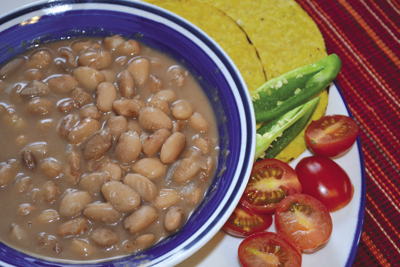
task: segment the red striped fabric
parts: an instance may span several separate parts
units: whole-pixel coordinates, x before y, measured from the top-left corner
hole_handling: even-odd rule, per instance
[[[357,254],[353,266],[400,266],[400,133],[400,1],[388,0],[375,1],[371,0],[340,0],[336,1],[326,0],[298,0],[298,2],[317,23],[325,39],[328,53],[336,53],[343,60],[343,65],[337,81],[360,128],[360,136],[365,160],[367,193],[364,225]]]

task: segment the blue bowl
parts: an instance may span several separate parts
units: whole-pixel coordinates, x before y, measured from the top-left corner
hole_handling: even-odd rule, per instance
[[[168,54],[176,60],[184,63],[185,67],[197,78],[210,100],[217,116],[220,140],[220,153],[217,174],[205,198],[178,233],[168,237],[143,253],[103,262],[85,262],[88,266],[171,266],[177,264],[193,254],[208,242],[221,228],[231,214],[244,190],[253,164],[255,144],[255,121],[250,97],[245,84],[238,70],[223,50],[207,35],[189,22],[166,10],[141,2],[89,0],[62,0],[60,1],[44,2],[26,7],[4,17],[0,18],[0,64],[3,64],[13,57],[40,44],[72,37],[102,37],[117,34],[134,39]],[[0,265],[33,266],[65,266],[73,263],[46,260],[25,254],[0,243]],[[84,265],[83,262],[73,262],[75,267],[77,263]]]

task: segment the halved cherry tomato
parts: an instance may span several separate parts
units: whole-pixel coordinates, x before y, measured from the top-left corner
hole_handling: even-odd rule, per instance
[[[275,213],[275,225],[278,233],[301,251],[309,253],[314,252],[326,245],[331,235],[333,226],[331,217],[325,206],[318,200],[306,194],[296,194],[289,196],[280,202]]]
[[[328,158],[320,156],[312,156],[301,159],[295,168],[299,180],[302,185],[302,193],[310,195],[321,201],[325,205],[329,212],[332,212],[340,209],[347,205],[351,200],[353,195],[354,190],[350,180],[346,172],[334,161]]]
[[[241,199],[239,200],[242,207],[254,213],[272,213],[275,211],[276,207],[280,201],[289,195],[301,192],[301,185],[298,179],[295,171],[291,166],[284,162],[276,159],[265,159],[254,163],[251,176]]]
[[[241,207],[240,203],[235,209],[231,215],[226,223],[224,224],[223,229],[228,233],[235,236],[240,237],[245,237],[257,232],[263,231],[267,229],[271,226],[273,219],[271,214],[254,214],[250,213]]]
[[[297,267],[301,267],[302,258],[301,254],[293,245],[277,234],[270,232],[259,232],[244,239],[239,246],[238,252],[239,260],[243,267],[257,267],[274,266]]]
[[[357,137],[358,129],[357,123],[350,117],[342,115],[333,115],[331,116],[325,116],[309,124],[305,131],[305,139],[308,146],[315,154],[328,157],[336,157],[345,154],[352,146],[354,144]]]

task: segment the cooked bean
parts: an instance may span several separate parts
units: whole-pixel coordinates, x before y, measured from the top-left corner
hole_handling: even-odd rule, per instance
[[[126,55],[134,55],[140,52],[141,48],[140,44],[136,41],[131,39],[127,41],[124,41],[126,42],[120,44],[116,47],[116,51],[119,53]]]
[[[204,182],[210,177],[212,170],[213,172],[214,166],[214,162],[211,156],[207,157],[207,166],[204,170],[200,172],[200,179],[203,183]]]
[[[88,51],[83,52],[79,55],[78,60],[79,65],[83,66],[87,66],[96,69],[103,69],[107,67],[111,64],[112,60],[112,56],[110,52],[106,50],[96,50],[92,51],[88,50]]]
[[[182,132],[185,128],[187,125],[187,121],[185,120],[175,120],[173,121],[173,125],[172,132],[174,133],[178,132]]]
[[[13,107],[7,107],[2,117],[3,121],[5,126],[9,127],[14,130],[18,130],[19,131],[26,128],[27,126],[27,124],[25,120],[19,116]]]
[[[109,118],[105,124],[105,127],[109,129],[114,138],[118,138],[122,133],[127,131],[128,129],[128,123],[127,119],[123,116],[114,116],[110,118]]]
[[[190,126],[197,131],[201,132],[205,132],[208,130],[209,126],[207,121],[204,116],[197,112],[194,112],[190,117],[188,120],[188,122],[189,126]]]
[[[95,160],[99,159],[105,155],[111,147],[112,136],[109,130],[108,129],[104,129],[97,132],[90,138],[86,144],[83,149],[82,155],[85,160]]]
[[[6,162],[1,162],[0,165],[0,187],[7,185],[14,181],[15,178],[18,172],[18,169],[19,165],[18,161],[14,159],[11,159]]]
[[[165,209],[173,206],[179,202],[180,200],[179,194],[174,190],[172,189],[164,189],[160,190],[159,194],[155,200],[154,205],[156,208],[161,209]]]
[[[89,118],[100,119],[102,115],[95,105],[91,104],[85,106],[81,109],[80,114],[83,118]]]
[[[41,189],[41,193],[43,197],[44,200],[49,203],[53,203],[57,198],[60,193],[60,189],[56,184],[56,183],[52,181],[49,181],[45,183]]]
[[[52,251],[56,253],[61,253],[62,251],[62,247],[60,243],[56,237],[55,236],[46,234],[46,233],[43,232],[36,235],[35,240],[36,244],[41,248],[48,249],[46,250]]]
[[[79,88],[76,88],[72,90],[72,98],[75,103],[76,107],[80,108],[87,104],[90,104],[92,101],[92,96],[85,92],[83,89]]]
[[[144,153],[149,156],[153,156],[157,154],[160,150],[166,139],[171,136],[171,132],[165,129],[161,129],[156,131],[143,141],[143,143],[142,148]]]
[[[141,152],[142,145],[138,134],[135,132],[127,131],[129,132],[122,133],[118,139],[118,141],[115,147],[114,152],[115,158],[122,163],[129,163],[137,159],[139,156]]]
[[[36,69],[29,69],[31,70],[27,70],[24,75],[24,79],[28,80],[29,81],[40,81],[44,79],[44,74],[40,71]]]
[[[90,203],[92,204],[88,204],[84,207],[83,214],[84,216],[90,220],[94,221],[98,221],[110,224],[116,223],[121,220],[122,216],[122,215],[112,204],[108,203]]]
[[[100,44],[97,42],[90,40],[86,40],[84,41],[79,41],[75,42],[71,45],[71,49],[75,52],[79,52],[90,49],[101,49],[101,44]]]
[[[172,113],[173,117],[180,120],[185,120],[187,119],[193,114],[194,110],[191,104],[187,101],[182,99],[178,101],[173,104]]]
[[[148,158],[143,158],[138,160],[132,164],[132,170],[135,172],[145,176],[152,180],[156,179],[164,175],[167,167],[156,157],[152,157]]]
[[[106,201],[107,201],[114,205],[119,211],[123,212],[128,212],[132,211],[138,207],[141,203],[141,199],[138,193],[132,188],[120,182],[115,181],[111,181],[104,184],[101,188],[102,194]]]
[[[67,221],[59,226],[56,231],[57,235],[58,235],[62,237],[72,236],[76,236],[81,234],[87,230],[88,221],[82,217],[78,217]]]
[[[10,239],[14,241],[22,242],[26,242],[27,238],[27,234],[23,227],[20,226],[14,223],[12,223],[10,231]]]
[[[61,56],[62,56],[66,59],[69,66],[75,68],[78,66],[77,59],[77,58],[74,52],[72,52],[69,48],[63,47],[58,50]]]
[[[79,183],[79,187],[82,189],[87,191],[93,195],[98,195],[100,194],[102,185],[106,182],[110,180],[110,176],[108,173],[104,172],[95,172],[82,176],[82,177]]]
[[[163,86],[161,79],[153,75],[150,75],[149,78],[149,88],[152,93],[156,93],[162,90]]]
[[[156,99],[165,100],[169,102],[171,102],[175,101],[176,97],[176,93],[174,91],[170,90],[161,90],[154,95],[152,99]]]
[[[110,246],[114,244],[119,240],[118,235],[111,230],[106,228],[102,228],[102,227],[93,230],[90,235],[90,237],[97,245],[105,247]]]
[[[48,95],[50,93],[50,89],[45,83],[38,81],[33,81],[29,83],[20,91],[21,96],[25,97],[30,98]]]
[[[54,159],[50,158],[49,158],[47,159],[46,159],[41,163],[40,168],[43,172],[48,178],[55,178],[59,176],[62,172],[62,164],[58,161]]]
[[[127,70],[132,73],[133,76],[138,85],[142,85],[145,84],[149,77],[150,73],[150,62],[147,58],[141,57],[139,58],[135,58],[132,62],[131,61],[127,67]]]
[[[127,70],[123,70],[119,75],[117,80],[118,88],[122,96],[123,97],[127,98],[131,98],[134,96],[135,90],[135,81],[133,75]]]
[[[35,219],[35,222],[41,224],[47,224],[52,222],[58,220],[60,216],[59,216],[58,212],[52,209],[47,209],[49,210],[45,210],[38,215]]]
[[[47,82],[51,90],[58,93],[67,93],[71,91],[78,86],[78,82],[73,76],[69,75],[63,75],[59,76],[54,76],[47,80]]]
[[[36,159],[32,153],[32,152],[28,150],[24,150],[23,153],[23,159],[22,159],[24,164],[27,168],[33,172],[37,171],[36,170],[36,167],[37,163]]]
[[[15,143],[18,146],[22,146],[27,144],[28,142],[28,136],[23,134],[20,135],[16,138]]]
[[[71,111],[77,107],[75,101],[73,99],[67,98],[62,100],[57,103],[57,107],[58,111],[65,113],[71,112]]]
[[[75,69],[74,68],[73,74],[76,79],[83,87],[92,91],[95,90],[100,83],[105,82],[105,78],[103,74],[99,71],[90,67],[82,66]]]
[[[132,99],[123,98],[121,99],[115,100],[112,104],[113,109],[115,110],[118,115],[121,115],[127,117],[137,117],[139,114],[142,107],[140,105],[137,101]]]
[[[115,64],[121,66],[125,66],[127,64],[128,60],[129,59],[125,56],[120,56],[122,57],[118,57],[115,61]]]
[[[119,35],[116,35],[112,36],[104,38],[104,41],[103,41],[106,48],[110,50],[115,50],[117,47],[125,42],[125,39]]]
[[[104,69],[100,71],[104,76],[105,77],[105,81],[113,83],[115,82],[117,78],[117,73],[116,75],[115,71],[108,69]]]
[[[140,174],[136,173],[130,173],[132,174],[127,174],[123,179],[123,183],[132,188],[137,192],[144,201],[149,202],[150,202],[156,198],[158,191],[156,185],[148,178]]]
[[[102,162],[98,167],[97,165],[96,171],[101,172],[105,172],[109,174],[109,179],[115,181],[121,181],[123,172],[119,164],[113,161],[104,161],[106,162]]]
[[[36,210],[36,208],[32,205],[28,203],[23,204],[19,205],[18,210],[17,208],[16,214],[21,215],[19,216],[24,216],[28,215]]]
[[[53,119],[45,119],[38,121],[36,125],[36,129],[40,132],[47,132],[54,129],[54,127],[55,123]]]
[[[79,153],[75,151],[69,151],[67,154],[67,163],[64,167],[63,171],[65,179],[72,184],[76,184],[79,180],[80,179],[82,174],[81,163],[81,158]]]
[[[171,83],[172,83],[178,86],[182,86],[184,84],[185,78],[185,77],[187,74],[183,72],[182,68],[178,67],[179,66],[175,66],[170,68],[168,74],[170,75],[170,79]]]
[[[91,201],[91,196],[89,192],[85,191],[74,191],[66,194],[61,200],[60,205],[59,212],[62,217],[73,217],[79,215],[82,211],[85,205],[90,203]]]
[[[174,162],[179,156],[182,153],[186,146],[186,138],[184,134],[180,132],[176,132],[166,139],[165,142],[162,146],[160,154],[160,159],[162,163],[166,164],[170,164]]]
[[[87,257],[85,256],[89,256],[92,254],[96,251],[96,248],[87,241],[86,240],[74,238],[71,242],[70,245],[70,250],[74,253],[80,256]]]
[[[54,103],[52,100],[40,97],[36,97],[29,100],[27,106],[27,111],[32,114],[37,115],[42,115],[47,114],[52,111],[54,104]]]
[[[134,240],[132,241],[128,241],[123,243],[123,247],[127,252],[132,253],[137,253],[144,250],[149,247],[155,242],[156,238],[156,236],[152,234],[143,234],[145,235],[141,235]]]
[[[197,135],[196,137],[195,135],[193,139],[196,146],[202,153],[206,154],[210,153],[211,147],[211,143],[209,139],[208,138],[204,138],[200,137]]]
[[[160,129],[166,129],[171,130],[172,128],[172,121],[167,115],[157,108],[148,107],[143,109],[142,110],[139,115],[138,120],[140,126],[144,129],[148,131],[152,131],[153,132]]]
[[[174,207],[170,209],[169,209],[166,214],[164,220],[164,227],[168,232],[172,232],[178,230],[181,226],[183,224],[184,218],[184,213],[181,207]]]
[[[72,114],[68,114],[62,119],[61,120],[57,128],[59,133],[61,137],[66,138],[68,135],[71,129],[78,123],[79,119],[76,115]]]
[[[173,180],[178,183],[183,183],[189,181],[201,168],[197,163],[188,158],[183,158],[180,162],[173,174]]]
[[[28,67],[33,68],[38,68],[40,69],[45,67],[49,65],[50,64],[52,59],[51,54],[48,50],[42,49],[40,50],[39,50],[30,55],[29,56],[27,64]]]
[[[16,180],[15,187],[18,193],[23,193],[28,191],[32,184],[32,178],[30,177],[23,177]]]
[[[171,111],[170,105],[169,104],[166,100],[158,99],[153,99],[149,102],[149,106],[152,107],[157,108],[164,112],[165,114],[169,115]]]
[[[101,128],[101,126],[100,122],[95,119],[89,118],[85,118],[77,125],[70,130],[68,135],[68,139],[71,144],[77,145],[83,142],[83,141],[91,136],[97,131]]]
[[[113,106],[112,105],[113,101],[117,100],[118,95],[116,87],[111,83],[109,82],[103,82],[98,85],[96,92],[97,98],[96,103],[96,107],[102,112],[106,113],[111,111]]]
[[[128,131],[131,131],[136,132],[140,135],[142,131],[140,126],[137,120],[128,120]]]
[[[158,215],[157,211],[154,207],[147,205],[142,205],[130,214],[124,221],[124,227],[129,230],[130,234],[136,234],[150,226],[153,222],[155,222],[158,217]]]
[[[13,72],[18,68],[23,65],[26,61],[27,60],[23,57],[18,57],[14,59],[13,59],[5,64],[5,65],[1,67],[0,72],[0,77],[5,77],[9,74]]]
[[[190,194],[185,197],[185,200],[188,204],[193,205],[199,202],[203,196],[204,194],[203,190],[201,188],[197,187],[196,187]]]
[[[28,145],[24,148],[24,150],[28,150],[32,152],[35,157],[35,158],[40,159],[47,155],[49,150],[48,147],[47,143],[43,142],[36,142]]]

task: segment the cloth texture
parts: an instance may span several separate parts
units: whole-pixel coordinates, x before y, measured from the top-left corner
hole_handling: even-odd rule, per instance
[[[388,0],[337,0],[296,0],[316,22],[325,40],[328,54],[335,53],[342,59],[343,65],[341,71],[336,80],[360,129],[359,134],[361,141],[365,163],[366,181],[366,203],[364,223],[358,250],[354,262],[354,266],[400,266],[400,134],[400,1]]]

